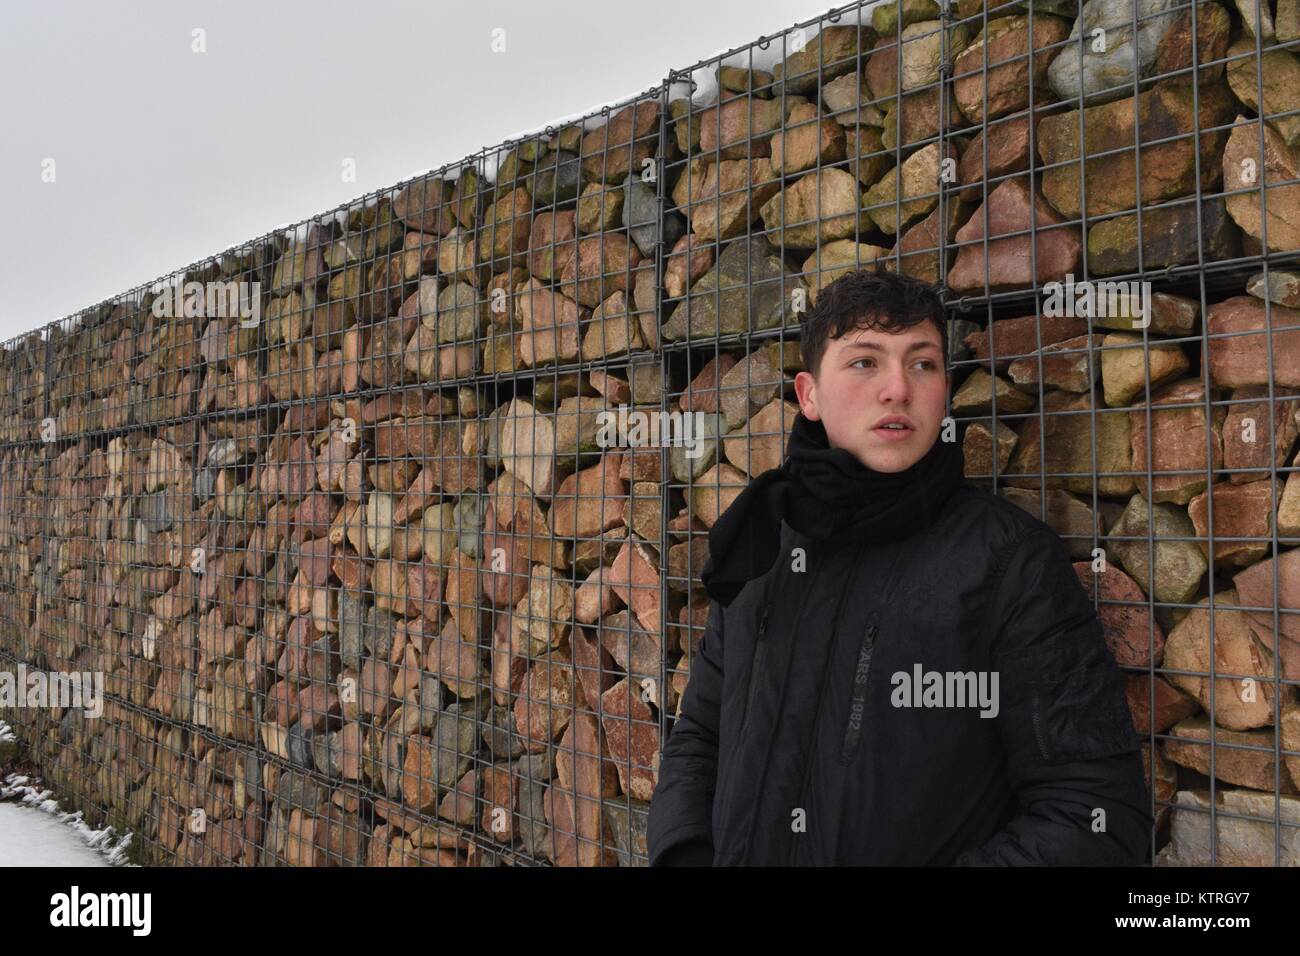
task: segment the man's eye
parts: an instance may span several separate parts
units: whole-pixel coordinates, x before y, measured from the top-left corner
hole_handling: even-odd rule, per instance
[[[937,368],[935,361],[928,359],[918,360],[918,364],[925,366],[927,370],[933,370]],[[861,358],[852,362],[850,367],[855,367],[864,362],[874,364],[874,360],[867,358]]]

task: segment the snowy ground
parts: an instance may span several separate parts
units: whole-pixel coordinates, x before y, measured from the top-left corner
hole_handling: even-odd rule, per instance
[[[66,812],[59,809],[59,800],[52,791],[39,786],[39,782],[21,774],[10,774],[0,781],[0,867],[25,866],[59,866],[96,867],[126,864],[126,851],[131,839],[130,833],[118,839],[112,827],[94,831],[83,821],[81,811]],[[0,741],[12,738],[10,728],[0,720]]]
[[[89,846],[77,831],[51,814],[10,802],[0,803],[0,867],[27,866],[52,866],[107,867],[109,863],[101,852]]]

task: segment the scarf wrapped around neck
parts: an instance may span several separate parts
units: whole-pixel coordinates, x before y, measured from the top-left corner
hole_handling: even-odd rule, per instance
[[[809,420],[800,412],[795,418],[784,463],[757,476],[717,520],[709,532],[709,557],[700,576],[709,596],[728,606],[748,581],[769,571],[778,556],[782,519],[795,530],[815,540],[848,538],[881,542],[901,539],[931,522],[964,479],[964,457],[961,443],[936,440],[927,453],[909,468],[891,474],[870,469],[847,449],[830,447],[823,423]]]

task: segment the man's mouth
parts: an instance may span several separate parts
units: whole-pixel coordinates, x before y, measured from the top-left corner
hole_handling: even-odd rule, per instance
[[[905,440],[911,436],[913,429],[901,424],[894,424],[875,427],[873,431],[884,440],[897,442]]]

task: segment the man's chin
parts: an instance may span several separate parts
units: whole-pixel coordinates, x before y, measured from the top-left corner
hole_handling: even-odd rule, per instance
[[[855,451],[855,456],[864,466],[878,473],[896,473],[907,469],[920,457],[907,454],[886,454],[877,449],[873,449],[869,451]]]

